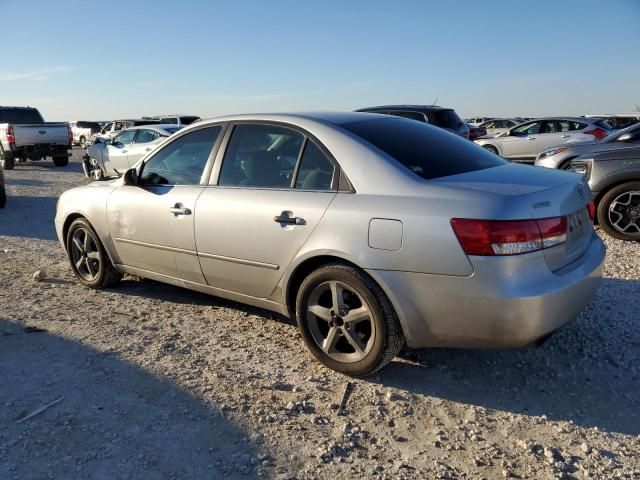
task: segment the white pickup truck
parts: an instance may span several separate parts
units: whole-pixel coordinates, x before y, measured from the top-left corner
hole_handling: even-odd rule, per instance
[[[53,160],[55,166],[61,167],[67,165],[72,142],[72,134],[69,124],[65,122],[58,123],[46,122],[37,109],[30,107],[14,107],[0,106],[0,167],[9,170],[14,169],[15,161],[40,160],[50,156]]]

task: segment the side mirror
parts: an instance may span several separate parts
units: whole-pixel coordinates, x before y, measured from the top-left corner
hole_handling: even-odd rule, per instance
[[[627,142],[632,140],[633,138],[633,137],[632,133],[626,133],[618,137],[617,141],[620,142]]]
[[[126,171],[123,176],[123,184],[125,185],[132,186],[136,186],[138,183],[138,179],[137,172],[135,168],[131,168]]]

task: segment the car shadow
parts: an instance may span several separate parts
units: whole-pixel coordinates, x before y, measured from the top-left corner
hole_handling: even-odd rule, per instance
[[[246,441],[247,433],[224,416],[213,404],[190,395],[173,382],[138,367],[119,357],[118,352],[100,351],[73,340],[9,320],[0,318],[0,413],[0,449],[3,459],[0,463],[0,478],[91,478],[95,479],[140,478],[246,478],[248,462],[234,461],[244,455],[251,457],[265,455],[261,447]],[[50,406],[39,413],[39,408]]]
[[[50,159],[42,161],[29,161],[16,163],[15,170],[18,171],[37,171],[50,170],[56,173],[68,174],[84,174],[81,161],[72,157],[67,165],[63,167],[56,167]]]
[[[26,237],[47,240],[55,240],[57,239],[53,220],[55,216],[56,205],[57,199],[52,197],[16,196],[10,195],[7,199],[7,203],[5,208],[0,210],[0,236]]]
[[[566,421],[585,427],[634,435],[640,434],[640,337],[637,320],[629,317],[629,309],[620,303],[619,298],[640,298],[640,281],[610,279],[604,279],[598,294],[587,311],[556,332],[542,346],[508,350],[425,349],[408,350],[396,361],[368,381],[399,389],[415,395],[433,397],[494,410],[532,416],[546,416],[549,420]],[[606,293],[616,291],[615,299]]]

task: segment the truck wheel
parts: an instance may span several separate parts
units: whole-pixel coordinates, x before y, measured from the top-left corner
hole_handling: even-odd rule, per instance
[[[81,136],[79,140],[79,144],[82,149],[86,149],[86,143],[87,145],[86,138],[83,136]]]
[[[606,233],[615,238],[623,240],[640,241],[640,182],[636,181],[632,181],[614,187],[603,196],[598,205],[597,214],[598,222],[601,227]]]
[[[13,170],[15,165],[15,160],[13,155],[6,152],[0,147],[0,168],[1,168],[5,170]]]
[[[6,202],[7,198],[6,193],[4,186],[5,185],[0,185],[0,209],[4,208],[6,206]]]
[[[63,167],[68,165],[68,156],[55,156],[51,158],[53,158],[53,162],[56,167]]]

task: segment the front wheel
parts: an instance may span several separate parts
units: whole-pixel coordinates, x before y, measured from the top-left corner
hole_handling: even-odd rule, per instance
[[[5,208],[7,199],[6,192],[3,184],[0,184],[0,209]]]
[[[396,356],[404,344],[403,333],[391,303],[382,290],[371,277],[361,270],[351,266],[337,263],[321,267],[310,274],[301,284],[296,301],[296,316],[299,329],[307,346],[313,355],[326,366],[332,369],[351,376],[362,376],[370,374],[382,368]]]
[[[91,288],[97,289],[109,287],[119,282],[122,276],[114,267],[97,234],[87,220],[80,218],[72,223],[67,233],[66,244],[68,255],[73,272],[82,284]]]
[[[615,238],[623,240],[640,241],[640,182],[636,181],[622,184],[613,188],[603,196],[598,205],[597,214],[599,224],[606,233]]]

